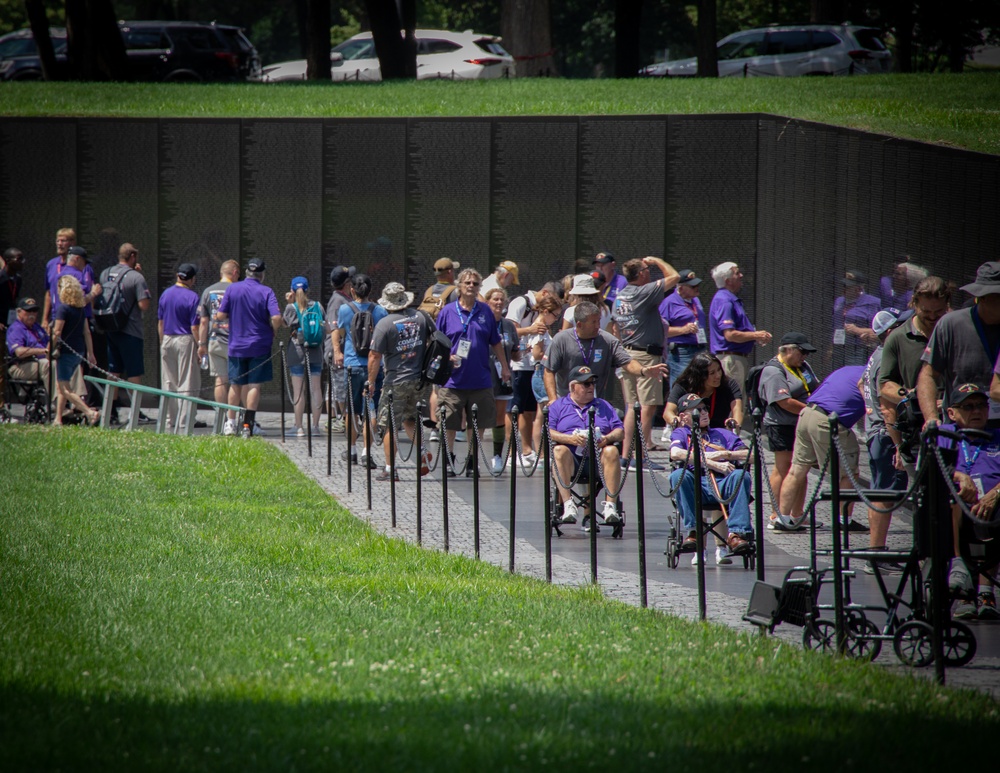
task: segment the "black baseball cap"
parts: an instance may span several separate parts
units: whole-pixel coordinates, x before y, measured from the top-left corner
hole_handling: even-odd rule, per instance
[[[177,272],[177,276],[185,280],[189,280],[195,276],[198,271],[198,267],[194,264],[185,262],[179,266]]]
[[[340,265],[334,268],[330,274],[330,283],[336,288],[342,287],[347,281],[349,279],[355,275],[357,269],[353,266],[347,267]]]
[[[572,369],[569,375],[568,383],[585,383],[596,382],[597,376],[590,367],[583,365],[585,366],[578,366]]]
[[[609,252],[603,252],[598,254],[592,264],[604,264],[614,262],[616,262],[615,256]]]
[[[89,262],[89,256],[87,250],[81,246],[73,246],[68,249],[68,254],[73,255],[81,256],[84,260]]]
[[[678,284],[695,287],[701,284],[703,280],[697,277],[694,271],[689,269],[685,269],[678,272],[680,279]]]
[[[248,261],[247,267],[249,271],[257,273],[266,271],[266,265],[263,258],[253,258]]]
[[[971,396],[978,395],[989,398],[989,389],[982,384],[972,383],[965,383],[954,388],[951,393],[949,403],[952,405],[959,405]]]
[[[682,397],[678,403],[678,411],[683,412],[690,411],[703,404],[704,398],[695,393],[688,393]]]
[[[33,297],[27,297],[20,300],[17,305],[17,309],[28,311],[38,311],[41,307]]]
[[[780,345],[794,345],[804,351],[809,353],[816,352],[817,348],[812,345],[804,334],[799,332],[788,332],[780,339]]]

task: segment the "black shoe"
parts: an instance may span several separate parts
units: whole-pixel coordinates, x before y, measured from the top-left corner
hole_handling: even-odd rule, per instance
[[[115,427],[123,425],[116,409],[111,412],[109,420],[109,426]]]
[[[196,420],[194,424],[194,428],[196,429],[200,429],[207,428],[207,423],[203,421],[197,420]]]
[[[869,532],[871,528],[853,519],[850,519],[844,528],[849,532]]]
[[[145,424],[147,425],[156,423],[154,422],[156,421],[140,411],[139,413],[138,422],[139,425]]]

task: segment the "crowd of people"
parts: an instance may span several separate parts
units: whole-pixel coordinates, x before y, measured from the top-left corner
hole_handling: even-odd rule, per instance
[[[253,436],[262,386],[274,378],[274,335],[289,329],[288,365],[294,400],[294,434],[319,433],[325,406],[334,430],[348,433],[344,456],[378,470],[378,481],[396,476],[396,443],[387,438],[382,465],[365,455],[373,440],[345,417],[347,405],[359,417],[370,405],[378,441],[391,423],[414,438],[417,422],[442,415],[449,449],[459,432],[492,433],[492,474],[501,474],[513,436],[520,440],[508,463],[531,466],[546,450],[541,443],[541,407],[548,406],[558,480],[558,519],[573,524],[579,514],[566,485],[582,465],[589,410],[598,417],[597,462],[605,475],[635,467],[633,449],[641,442],[648,453],[667,449],[673,465],[689,460],[694,414],[705,427],[705,459],[716,486],[704,488],[705,498],[730,500],[728,531],[717,546],[716,561],[747,551],[750,535],[746,475],[733,477],[748,452],[740,437],[756,399],[762,411],[762,433],[774,456],[769,475],[772,507],[767,528],[777,532],[802,530],[808,471],[822,466],[831,447],[829,415],[837,414],[838,445],[845,457],[843,486],[859,476],[859,429],[864,429],[872,488],[904,490],[915,474],[903,417],[964,428],[1000,429],[1000,379],[994,375],[1000,350],[1000,262],[984,263],[973,282],[961,287],[973,302],[959,305],[957,288],[905,258],[872,289],[862,271],[848,270],[839,281],[844,293],[833,302],[833,334],[821,353],[832,372],[822,380],[808,360],[820,350],[800,331],[783,331],[773,357],[751,372],[754,349],[772,344],[772,332],[755,328],[741,301],[744,277],[738,263],[722,262],[709,272],[716,290],[706,310],[699,295],[703,278],[652,256],[619,262],[606,250],[564,278],[521,293],[519,265],[507,259],[487,276],[445,257],[433,263],[433,281],[420,296],[396,282],[387,283],[376,299],[372,279],[352,267],[336,266],[329,277],[334,291],[325,306],[312,298],[306,277],[293,278],[281,309],[261,258],[249,259],[243,273],[233,259],[222,263],[218,281],[196,294],[197,266],[184,262],[157,301],[161,388],[175,394],[198,394],[204,369],[217,403],[230,405],[223,434]],[[56,256],[46,263],[43,303],[21,295],[24,260],[20,250],[9,248],[0,262],[0,301],[10,377],[47,381],[54,367],[57,425],[71,407],[88,423],[97,422],[95,406],[87,403],[81,365],[95,364],[95,346],[106,347],[109,374],[138,384],[145,374],[142,317],[154,304],[133,244],[121,244],[118,263],[96,277],[71,228],[56,232]],[[970,440],[960,472],[963,495],[983,520],[992,519],[1000,493],[1000,456],[987,441]],[[452,342],[446,382],[431,387],[423,356],[435,330]],[[868,533],[872,551],[885,550],[891,515],[870,509],[866,523],[851,516],[844,526]],[[113,330],[93,335],[94,309],[118,293],[125,320]],[[687,530],[683,548],[693,550],[692,482],[678,472],[679,504]],[[196,417],[190,402],[166,401],[166,427],[184,430]],[[959,528],[955,530],[954,590],[969,596],[983,578],[963,577]],[[997,615],[991,590],[984,590],[963,608],[963,614]],[[600,518],[611,524],[621,517],[615,495],[609,491]],[[624,416],[606,398],[612,377],[620,380]],[[866,572],[901,571],[891,560],[868,562]],[[334,399],[326,407],[321,383],[327,365]],[[665,428],[657,444],[652,428],[660,407]],[[665,469],[646,457],[645,470]],[[421,453],[420,469],[427,472],[429,459]]]

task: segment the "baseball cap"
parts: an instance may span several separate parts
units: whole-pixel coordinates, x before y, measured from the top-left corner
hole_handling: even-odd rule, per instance
[[[519,285],[519,270],[517,264],[512,261],[502,261],[499,265],[499,267],[504,269],[513,276],[513,285]]]
[[[81,256],[84,260],[89,262],[89,256],[87,250],[81,246],[73,246],[68,249],[68,254],[73,255]]]
[[[976,395],[980,395],[988,398],[989,394],[988,388],[980,384],[974,383],[965,383],[954,388],[951,393],[949,403],[954,406],[961,403],[970,397]]]
[[[198,267],[194,264],[185,262],[180,265],[177,270],[177,276],[185,280],[188,280],[194,277],[198,271]]]
[[[436,272],[442,272],[451,269],[457,270],[461,267],[459,261],[454,261],[446,257],[444,257],[437,260],[434,264],[434,268]]]
[[[804,334],[799,332],[788,332],[780,339],[780,345],[794,345],[806,352],[816,352],[817,348],[812,345]]]
[[[306,277],[302,276],[295,276],[291,281],[291,290],[295,291],[299,289],[305,290],[309,290],[309,283]]]
[[[979,266],[974,282],[961,287],[961,289],[975,297],[979,297],[990,294],[995,294],[1000,293],[1000,262],[990,261]]]
[[[248,263],[248,270],[258,273],[266,271],[266,266],[265,262],[263,258],[251,258]]]
[[[683,412],[690,411],[703,404],[704,400],[702,397],[695,393],[688,393],[682,397],[678,403],[678,411]]]
[[[589,383],[593,381],[596,382],[597,376],[590,367],[583,365],[585,366],[578,366],[572,369],[569,375],[568,383]]]
[[[874,317],[872,323],[872,328],[876,335],[881,336],[887,333],[907,320],[913,315],[913,311],[909,309],[902,311],[898,309],[890,307],[879,311]]]
[[[17,309],[28,311],[38,311],[41,307],[33,297],[27,297],[20,300],[17,305]]]
[[[353,266],[349,268],[338,264],[330,273],[330,281],[333,286],[338,288],[344,285],[348,279],[352,277],[356,272],[356,268]]]
[[[696,287],[701,284],[703,280],[697,277],[694,271],[689,269],[685,269],[678,272],[680,279],[678,284]]]
[[[851,287],[861,286],[865,283],[866,279],[865,275],[861,272],[853,269],[848,269],[845,273],[844,277],[840,282],[846,286]]]
[[[615,258],[613,254],[609,252],[602,252],[598,253],[593,263],[596,264],[604,264],[609,263],[616,262]]]

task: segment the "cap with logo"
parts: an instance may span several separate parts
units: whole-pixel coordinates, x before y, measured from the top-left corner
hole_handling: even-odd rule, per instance
[[[977,395],[987,398],[989,397],[989,392],[988,388],[980,384],[972,383],[965,383],[954,388],[951,393],[949,403],[954,406],[960,404],[970,397]]]
[[[593,262],[595,264],[604,264],[616,262],[615,256],[609,252],[603,252],[598,254]]]
[[[683,412],[690,411],[703,404],[704,400],[702,397],[695,393],[688,393],[682,397],[678,403],[678,411]]]
[[[37,301],[31,297],[27,297],[20,300],[17,305],[18,309],[26,311],[38,311],[40,307]]]
[[[685,269],[678,272],[680,278],[678,284],[694,287],[700,285],[703,280],[697,277],[694,271],[689,269]]]
[[[434,264],[435,271],[440,273],[449,270],[458,270],[460,267],[460,263],[449,258],[444,257],[437,260]]]
[[[309,283],[307,278],[303,276],[296,276],[291,281],[291,289],[293,292],[299,289],[306,291],[309,289]]]
[[[569,375],[569,383],[587,383],[596,382],[597,376],[589,366],[575,366],[571,371]]]
[[[812,345],[804,334],[799,332],[788,332],[780,339],[780,345],[793,345],[808,353],[816,352],[817,348]]]
[[[263,258],[251,258],[248,263],[248,270],[258,273],[266,271],[266,265]]]
[[[841,281],[841,283],[848,287],[856,287],[861,286],[865,283],[866,277],[862,272],[852,269],[850,269],[845,272],[845,276]]]
[[[872,321],[872,328],[877,336],[882,336],[909,319],[913,315],[913,311],[909,309],[902,311],[898,309],[890,307],[877,312]]]
[[[68,254],[82,257],[84,260],[89,262],[89,256],[87,251],[84,247],[80,246],[73,246],[68,249]]]
[[[198,272],[198,267],[194,264],[185,262],[180,265],[177,270],[177,276],[182,279],[189,280],[193,278]]]

